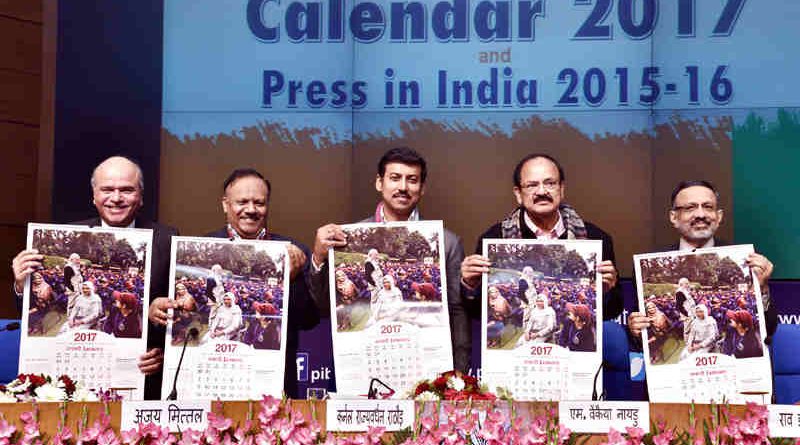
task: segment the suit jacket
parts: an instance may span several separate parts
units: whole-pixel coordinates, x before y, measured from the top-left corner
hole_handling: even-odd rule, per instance
[[[270,233],[270,241],[289,241],[303,251],[307,259],[302,271],[290,283],[290,288],[288,298],[288,316],[284,384],[284,390],[289,398],[300,398],[297,389],[296,355],[299,341],[299,330],[311,329],[319,323],[319,311],[310,295],[308,288],[308,275],[311,254],[308,247],[290,238],[276,234]],[[223,227],[222,229],[209,233],[206,237],[223,238],[229,238],[227,228]]]
[[[676,251],[680,250],[680,242],[675,243],[657,250],[657,252],[665,252]],[[714,238],[714,243],[713,247],[718,247],[727,246],[731,244],[724,240],[720,239]]]
[[[455,369],[465,372],[469,371],[472,338],[470,321],[467,315],[467,305],[469,301],[463,296],[460,281],[460,267],[465,255],[462,243],[459,237],[445,228],[444,233],[445,261],[445,271],[447,283],[448,314],[450,320],[451,340]],[[327,263],[318,271],[311,270],[309,286],[311,294],[324,317],[330,315],[329,277]],[[360,221],[360,223],[375,223],[374,216]]]
[[[169,296],[169,265],[171,258],[170,252],[171,246],[171,237],[179,235],[177,229],[154,222],[137,219],[134,228],[153,229],[153,234],[149,296],[151,303],[154,298]],[[160,400],[163,370],[162,369],[145,377],[145,400]],[[166,330],[164,326],[150,324],[148,330],[147,346],[148,350],[152,348],[164,348]],[[101,226],[100,218],[98,217],[73,223],[71,224],[93,227]]]
[[[171,237],[179,235],[177,229],[154,222],[146,221],[140,221],[138,218],[135,222],[135,228],[148,229],[153,230],[153,237],[151,263],[150,290],[150,296],[151,302],[154,298],[161,297],[167,297],[169,290],[169,270],[171,242]],[[101,222],[99,217],[72,223],[71,224],[77,225],[83,225],[91,227],[101,227]]]

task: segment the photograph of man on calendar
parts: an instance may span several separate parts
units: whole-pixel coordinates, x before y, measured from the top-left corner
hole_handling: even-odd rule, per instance
[[[331,317],[333,354],[338,394],[352,396],[363,394],[371,379],[376,378],[393,390],[395,398],[407,392],[422,378],[452,369],[453,359],[446,279],[444,238],[445,232],[441,221],[405,221],[401,222],[361,223],[338,226],[346,238],[346,245],[329,250],[327,267]]]
[[[682,253],[673,252],[651,255],[637,260],[637,266],[641,273],[644,311],[651,320],[647,333],[647,346],[652,365],[674,364],[697,354],[721,354],[738,358],[743,356],[754,357],[763,355],[759,325],[759,312],[756,302],[757,297],[754,281],[744,259],[749,249],[728,249],[721,252],[693,253]]]
[[[147,348],[149,297],[153,231],[149,229],[102,227],[29,223],[27,233],[27,251],[34,251],[42,257],[40,264],[30,275],[24,287],[22,302],[19,373],[42,373],[52,375],[67,375],[93,389],[111,390],[124,398],[142,398],[144,394],[144,376],[134,364]]]
[[[233,243],[227,240],[203,238],[188,239],[184,237],[178,239],[174,271],[174,303],[171,342],[172,346],[182,346],[188,332],[195,328],[198,334],[188,339],[187,346],[194,347],[211,342],[224,340],[244,343],[258,349],[280,349],[281,322],[284,305],[284,264],[285,250],[275,249],[276,243]]]
[[[769,398],[772,388],[770,359],[765,352],[766,322],[760,286],[748,261],[754,252],[754,246],[749,244],[704,248],[691,251],[674,251],[634,255],[634,263],[640,311],[648,317],[648,327],[641,332],[650,402],[674,403],[684,399],[702,403],[723,400],[739,403]]]
[[[400,321],[421,327],[446,325],[442,293],[445,288],[441,272],[439,241],[441,234],[434,229],[423,226],[390,226],[371,224],[354,224],[342,227],[347,235],[348,244],[344,247],[333,251],[333,276],[331,288],[335,289],[336,307],[336,325],[339,332],[360,331],[382,322]]]
[[[596,337],[598,280],[595,267],[601,247],[596,243],[586,243],[571,241],[558,242],[487,240],[487,255],[491,260],[493,266],[486,279],[486,327],[487,349],[513,349],[539,343],[555,344],[571,351],[596,351]]]
[[[279,395],[284,386],[290,271],[288,242],[280,241],[177,236],[172,238],[170,277],[171,320],[167,328],[164,368],[165,379],[162,385],[162,392],[172,390],[172,381],[179,375],[176,386],[177,399],[192,400],[216,399],[227,400],[252,399],[264,394]]]
[[[45,256],[42,268],[32,274],[28,291],[27,332],[31,337],[53,337],[74,331],[85,330],[100,331],[115,337],[142,338],[143,307],[148,246],[150,242],[150,233],[146,231],[111,231],[89,230],[72,226],[41,225],[33,229],[31,245]]]

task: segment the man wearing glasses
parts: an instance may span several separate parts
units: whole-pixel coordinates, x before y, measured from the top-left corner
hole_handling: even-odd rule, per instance
[[[583,220],[574,208],[564,202],[565,192],[565,175],[562,167],[553,157],[543,154],[529,154],[518,163],[513,174],[513,190],[518,206],[500,222],[492,226],[480,236],[477,244],[476,253],[465,258],[461,266],[461,274],[462,284],[474,294],[480,293],[481,274],[488,273],[491,265],[488,258],[480,254],[483,239],[490,238],[553,239],[588,239],[601,240],[603,259],[597,266],[598,272],[602,275],[603,285],[603,318],[606,320],[617,317],[622,311],[623,303],[620,289],[617,282],[617,273],[614,263],[614,252],[612,237],[590,222]]]
[[[672,192],[669,220],[680,236],[678,243],[667,247],[663,251],[682,250],[690,250],[727,245],[726,242],[715,237],[716,232],[723,219],[723,211],[719,206],[719,193],[710,182],[702,180],[681,181]],[[777,313],[771,302],[769,294],[768,281],[774,266],[765,256],[752,252],[745,261],[751,269],[760,283],[768,335],[772,336],[777,326]],[[649,318],[643,313],[635,312],[628,316],[629,331],[635,336],[639,336],[642,330],[648,328],[650,324]]]

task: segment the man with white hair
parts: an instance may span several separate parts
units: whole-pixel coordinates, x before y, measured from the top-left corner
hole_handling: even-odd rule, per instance
[[[381,265],[379,261],[379,252],[373,248],[368,251],[364,265],[365,277],[372,296],[372,300],[375,300],[377,294],[381,289],[383,285],[383,273]]]
[[[80,256],[76,253],[71,253],[64,267],[64,283],[66,287],[68,299],[67,308],[67,315],[69,316],[74,306],[76,298],[81,292],[81,284],[83,280],[80,268]]]
[[[223,277],[223,270],[220,264],[214,264],[210,269],[210,273],[206,280],[205,303],[209,313],[208,315],[209,323],[213,323],[218,308],[222,303],[222,297],[225,292]]]
[[[223,280],[222,275],[223,270],[220,264],[214,264],[210,269],[210,273],[206,280],[206,297],[209,302],[219,303],[224,292]]]
[[[144,177],[138,164],[127,158],[120,156],[113,156],[103,161],[95,168],[90,180],[93,202],[99,216],[72,224],[94,227],[140,228],[153,230],[150,284],[150,295],[151,303],[149,314],[151,322],[156,318],[167,319],[166,311],[170,306],[169,301],[166,297],[168,289],[171,237],[178,234],[177,229],[141,218],[137,215],[143,204]],[[161,368],[163,361],[163,349],[165,330],[162,326],[152,326],[148,331],[148,351],[140,357],[138,367],[147,377],[145,385],[145,399],[159,399],[161,386]],[[14,275],[14,290],[20,304],[25,281],[32,272],[43,267],[43,256],[37,250],[23,250],[12,261],[12,268]]]
[[[688,336],[691,329],[691,325],[695,318],[695,301],[692,295],[691,287],[688,278],[683,277],[679,279],[677,287],[675,291],[675,304],[683,324],[684,341],[688,341]]]
[[[530,266],[526,266],[522,269],[520,278],[518,282],[518,298],[522,303],[525,308],[532,303],[537,294],[537,290],[535,286],[535,274],[533,268]]]
[[[677,286],[675,290],[675,294],[676,298],[680,300],[680,304],[686,303],[683,310],[687,311],[694,308],[694,300],[692,296],[692,292],[691,285],[689,279],[685,277],[681,277],[678,281]]]

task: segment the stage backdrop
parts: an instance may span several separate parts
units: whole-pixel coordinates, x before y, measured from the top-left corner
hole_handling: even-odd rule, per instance
[[[561,160],[567,172],[567,198],[583,215],[613,235],[622,276],[631,276],[631,256],[676,241],[666,217],[670,189],[681,179],[710,178],[721,189],[725,218],[720,234],[731,242],[753,243],[776,264],[774,278],[800,279],[797,195],[794,167],[798,165],[800,61],[795,57],[800,5],[795,1],[713,0],[368,1],[186,0],[59,2],[53,219],[66,223],[92,214],[87,178],[96,161],[119,151],[143,161],[147,183],[146,210],[189,235],[202,235],[224,223],[220,202],[222,179],[236,166],[255,166],[274,182],[269,229],[311,243],[315,228],[327,221],[352,222],[372,213],[377,197],[373,187],[376,161],[386,148],[402,144],[417,148],[429,161],[430,173],[422,208],[423,217],[440,219],[463,239],[467,252],[473,251],[478,234],[513,208],[511,172],[518,159],[532,151],[548,152]],[[302,337],[297,372],[302,385],[331,386],[329,325],[322,324]],[[775,282],[771,288],[784,322],[797,324],[800,311],[792,296],[798,281]],[[631,287],[625,286],[629,310],[633,308]]]
[[[621,275],[632,276],[632,254],[652,251],[677,241],[667,219],[670,190],[682,179],[707,179],[718,185],[725,216],[719,235],[732,242],[752,243],[776,263],[775,278],[800,278],[800,238],[796,235],[799,210],[793,205],[798,187],[793,174],[798,161],[800,91],[796,88],[800,61],[792,56],[799,36],[800,4],[791,0],[760,2],[740,0],[404,1],[166,0],[164,4],[164,57],[160,219],[196,235],[221,225],[220,184],[233,168],[245,165],[261,169],[274,184],[269,219],[272,230],[311,243],[315,229],[326,222],[353,222],[373,213],[377,198],[373,185],[379,156],[390,147],[408,144],[428,159],[429,177],[421,208],[424,218],[444,220],[446,227],[460,235],[470,253],[479,234],[514,208],[511,173],[518,159],[531,152],[545,152],[558,158],[565,166],[567,201],[613,236]],[[298,355],[298,379],[309,386],[327,386],[331,383],[328,326],[320,327],[302,339],[306,351]],[[635,307],[632,289],[626,286],[627,313]]]
[[[670,189],[681,179],[706,178],[718,185],[726,213],[720,235],[735,242],[752,242],[779,265],[775,277],[800,278],[799,238],[795,233],[796,207],[785,205],[799,188],[791,173],[797,160],[799,91],[795,88],[800,62],[790,57],[797,39],[800,4],[791,1],[759,2],[740,0],[660,2],[656,0],[490,1],[447,0],[427,2],[385,1],[167,0],[164,4],[164,75],[160,218],[192,233],[202,233],[223,222],[218,198],[223,177],[235,166],[251,165],[263,170],[275,184],[270,219],[273,228],[310,242],[316,227],[328,221],[350,222],[371,214],[377,198],[373,186],[377,159],[387,148],[402,144],[417,148],[431,164],[422,210],[425,218],[443,219],[447,227],[462,236],[467,251],[473,251],[478,234],[513,209],[511,172],[519,157],[538,150],[555,156],[565,165],[567,198],[581,214],[613,235],[621,274],[631,276],[631,256],[676,241],[666,216]]]

